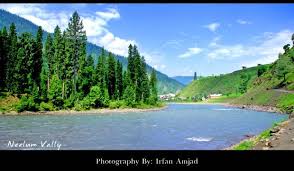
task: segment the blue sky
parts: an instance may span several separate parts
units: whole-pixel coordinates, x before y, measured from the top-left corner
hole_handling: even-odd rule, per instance
[[[192,75],[195,70],[201,75],[206,75],[228,73],[241,68],[243,66],[254,66],[259,63],[263,64],[273,62],[281,51],[284,44],[291,43],[291,36],[294,31],[294,4],[0,4],[0,8],[4,9],[23,17],[38,25],[41,25],[46,31],[53,32],[54,27],[58,24],[62,29],[66,28],[70,16],[75,9],[81,15],[89,41],[105,48],[117,54],[123,55],[127,55],[127,46],[130,44],[137,44],[141,54],[145,56],[147,63],[164,73],[170,76],[185,75]]]

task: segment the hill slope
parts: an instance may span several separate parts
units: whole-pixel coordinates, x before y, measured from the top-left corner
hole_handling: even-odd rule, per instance
[[[0,9],[0,28],[2,28],[6,26],[8,30],[10,25],[13,21],[14,22],[16,26],[18,34],[20,34],[24,32],[29,32],[33,34],[37,34],[38,26],[31,22],[23,18],[16,15]],[[173,79],[162,73],[158,71],[156,71],[158,82],[158,90],[159,94],[172,93],[174,93],[184,87],[184,85]],[[94,55],[94,60],[96,64],[98,60],[98,58],[97,60],[99,53],[100,55],[102,49],[101,47],[89,42],[87,42],[87,47],[86,45],[87,53],[87,54],[91,54]],[[127,63],[127,58],[119,55],[114,56],[121,62],[122,62],[124,68],[126,67]],[[152,70],[151,66],[147,64],[147,72],[150,74]],[[43,42],[46,39],[48,32],[44,31],[43,38]]]
[[[198,80],[195,80],[182,90],[178,95],[180,97],[184,98],[188,98],[200,96],[205,96],[211,94],[217,93],[224,94],[230,94],[239,93],[241,85],[243,84],[245,84],[247,88],[247,84],[257,77],[256,73],[258,68],[256,67],[251,67],[253,68],[248,68],[236,71],[228,74],[224,74],[217,76],[213,76],[203,77]],[[247,82],[243,82],[242,75],[246,76],[246,78]]]
[[[269,70],[259,77],[254,80],[250,85],[250,87],[246,93],[240,97],[232,101],[233,104],[258,105],[266,106],[270,106],[278,108],[284,112],[290,113],[294,113],[294,47],[292,47],[283,54],[278,57],[280,58],[269,66]]]

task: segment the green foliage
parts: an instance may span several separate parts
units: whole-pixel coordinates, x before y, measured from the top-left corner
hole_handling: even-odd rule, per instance
[[[39,105],[36,103],[35,102],[33,97],[31,96],[22,96],[20,102],[16,107],[17,112],[28,111],[38,111],[39,109]]]
[[[55,27],[54,34],[43,33],[42,27],[38,27],[35,38],[31,33],[24,32],[18,37],[16,33],[16,28],[14,24],[11,25],[9,35],[4,27],[0,32],[0,50],[1,54],[0,59],[4,67],[0,67],[4,73],[0,74],[1,79],[0,86],[1,90],[7,87],[9,92],[20,94],[28,94],[23,98],[18,106],[18,111],[29,110],[39,110],[39,103],[41,103],[40,110],[67,109],[85,110],[85,109],[105,107],[117,108],[123,106],[128,106],[133,107],[146,105],[146,103],[157,105],[157,72],[153,70],[149,81],[147,69],[144,57],[140,55],[135,45],[129,50],[130,54],[130,64],[133,67],[127,67],[127,71],[123,75],[123,65],[120,60],[116,60],[114,54],[106,53],[103,48],[95,69],[94,65],[95,61],[91,55],[86,58],[86,42],[87,38],[84,30],[82,21],[77,12],[74,12],[69,22],[67,29],[62,33],[58,26]],[[43,37],[46,36],[45,44],[43,49]],[[7,48],[9,51],[8,55],[4,55]],[[7,81],[6,87],[6,76],[11,76]],[[6,66],[12,67],[6,71]],[[6,56],[11,57],[8,61]],[[124,57],[119,59],[125,61]]]
[[[110,101],[109,104],[109,108],[111,109],[115,109],[123,107],[121,106],[125,106],[125,105],[124,101],[119,101],[121,100],[117,101]]]
[[[290,92],[280,91],[274,89],[284,89],[292,90],[292,86],[294,85],[294,64],[291,58],[294,56],[294,48],[289,48],[289,46],[284,46],[285,52],[284,54],[280,54],[278,59],[274,63],[270,64],[267,70],[259,77],[255,79],[249,83],[249,87],[250,87],[246,93],[240,97],[234,100],[233,103],[240,104],[256,105],[269,106],[277,107],[282,111],[288,113],[292,113],[294,106],[294,96]]]
[[[54,106],[53,103],[48,102],[50,103],[41,102],[40,105],[40,110],[43,111],[53,111],[54,110]]]
[[[186,87],[179,93],[178,97],[189,98],[195,97],[199,96],[203,94],[209,95],[210,94],[218,94],[218,93],[226,95],[227,94],[237,94],[241,92],[239,91],[245,92],[248,87],[253,80],[257,77],[257,73],[258,67],[251,67],[253,68],[248,68],[240,70],[227,74],[225,74],[217,76],[211,76],[199,78],[198,80],[195,80]]]
[[[243,142],[239,144],[239,145],[232,149],[235,150],[251,150],[249,149],[253,148],[254,144],[254,142],[249,140],[247,140]]]
[[[133,87],[131,86],[127,86],[125,90],[124,91],[123,98],[126,104],[126,105],[131,107],[135,106],[136,102],[136,93]]]

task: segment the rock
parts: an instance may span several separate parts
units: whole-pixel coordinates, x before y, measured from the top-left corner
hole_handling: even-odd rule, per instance
[[[291,141],[294,142],[294,138],[292,138]]]
[[[243,135],[247,138],[249,138],[253,136],[254,135],[245,134],[247,135]]]
[[[280,128],[279,127],[275,127],[270,130],[270,134],[276,133],[280,131]]]
[[[240,108],[245,109],[247,107],[244,105]]]
[[[264,144],[268,147],[273,147],[271,142],[267,142]]]
[[[262,150],[269,150],[269,147],[262,147]]]

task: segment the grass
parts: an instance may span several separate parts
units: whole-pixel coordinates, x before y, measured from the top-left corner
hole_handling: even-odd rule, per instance
[[[196,80],[191,83],[180,92],[179,97],[189,98],[195,96],[200,96],[204,94],[208,95],[209,94],[218,93],[226,95],[229,94],[233,94],[237,92],[239,92],[239,88],[242,81],[241,76],[243,74],[249,75],[251,81],[252,80],[257,77],[256,76],[257,71],[257,67],[251,67],[253,68],[249,68],[240,70],[227,74],[222,74],[218,76],[210,76],[202,78],[198,80]]]
[[[212,99],[208,99],[207,102],[210,103],[228,103],[237,98],[241,96],[241,94],[231,94],[229,95],[225,95],[218,98]]]

